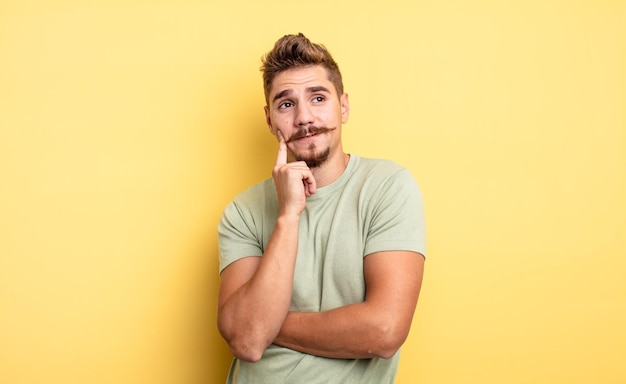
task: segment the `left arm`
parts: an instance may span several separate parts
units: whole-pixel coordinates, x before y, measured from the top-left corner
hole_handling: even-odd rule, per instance
[[[404,342],[408,334],[421,287],[424,265],[424,257],[417,252],[405,251],[387,251],[370,254],[364,258],[364,274],[366,286],[365,302],[352,304],[321,312],[289,312],[274,343],[301,352],[331,358],[371,358],[376,357],[391,358]]]

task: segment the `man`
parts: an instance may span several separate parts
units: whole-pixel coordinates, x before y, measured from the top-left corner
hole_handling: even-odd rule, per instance
[[[218,228],[219,236],[221,282],[218,303],[218,328],[235,356],[227,383],[393,383],[397,368],[400,347],[407,337],[419,294],[423,272],[425,244],[423,209],[420,191],[407,170],[389,161],[366,159],[342,151],[341,126],[347,122],[350,108],[337,64],[323,46],[311,43],[303,34],[283,36],[264,58],[262,69],[266,101],[265,114],[268,127],[279,143],[276,161],[271,178],[253,186],[239,195],[226,207]]]

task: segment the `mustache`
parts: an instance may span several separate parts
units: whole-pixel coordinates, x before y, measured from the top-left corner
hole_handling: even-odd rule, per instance
[[[286,142],[287,143],[294,141],[307,136],[317,134],[329,132],[337,129],[333,127],[326,127],[308,126],[310,127],[300,129],[292,135],[289,138]]]

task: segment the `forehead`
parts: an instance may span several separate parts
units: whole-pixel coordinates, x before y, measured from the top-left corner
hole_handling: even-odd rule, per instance
[[[295,91],[317,86],[322,86],[334,93],[335,89],[332,83],[328,78],[328,72],[322,65],[314,65],[313,66],[297,67],[283,71],[276,75],[272,82],[269,94],[270,100],[278,93],[287,90],[291,90]]]

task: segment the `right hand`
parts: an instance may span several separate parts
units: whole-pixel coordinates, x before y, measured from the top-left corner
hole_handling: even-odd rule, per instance
[[[310,169],[304,161],[300,161],[287,163],[287,146],[284,137],[280,131],[276,131],[279,141],[279,146],[275,165],[272,173],[278,197],[279,205],[279,214],[290,214],[299,215],[305,207],[307,198],[316,192],[316,182]]]

